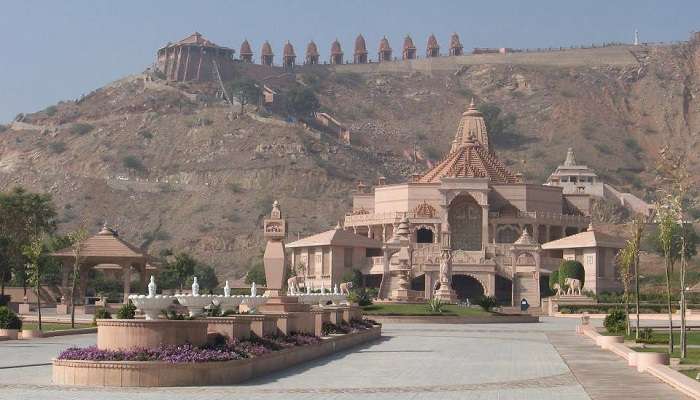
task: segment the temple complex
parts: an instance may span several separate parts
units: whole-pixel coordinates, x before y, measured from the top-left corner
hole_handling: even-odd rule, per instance
[[[273,65],[273,60],[274,56],[270,43],[267,41],[265,41],[262,47],[261,52],[261,63],[262,65],[271,66]]]
[[[249,40],[244,40],[242,44],[241,45],[239,55],[241,61],[247,63],[252,63],[253,61],[253,53],[250,45],[248,41]]]
[[[439,52],[440,48],[437,40],[434,34],[431,34],[428,40],[426,48],[426,57],[430,58],[431,57],[437,57],[440,55]]]
[[[331,47],[330,60],[330,64],[343,64],[343,53],[339,42],[337,39],[332,43]]]
[[[402,53],[402,59],[406,60],[415,59],[416,57],[416,48],[410,36],[408,35],[407,35],[404,40],[403,48]]]
[[[392,50],[388,40],[386,36],[381,39],[378,50],[378,61],[381,62],[392,61]]]
[[[198,31],[175,43],[169,43],[157,51],[156,69],[164,74],[166,79],[173,81],[208,81],[216,79],[217,70],[223,79],[233,79],[233,58],[234,50],[226,47],[219,46],[203,37]]]
[[[283,68],[286,70],[291,70],[294,68],[295,62],[296,57],[294,49],[291,43],[288,40],[284,47],[283,52]]]
[[[614,257],[620,240],[588,240],[590,218],[570,201],[570,196],[562,187],[525,182],[521,174],[511,171],[497,156],[491,145],[484,118],[472,101],[461,116],[449,153],[437,164],[423,173],[408,177],[405,183],[387,185],[384,178],[372,189],[360,181],[353,197],[353,209],[346,214],[343,228],[351,234],[333,242],[340,228],[294,242],[288,245],[293,251],[294,262],[305,264],[307,276],[313,277],[314,285],[332,286],[350,268],[361,270],[367,285],[379,288],[379,298],[404,301],[437,297],[449,302],[486,295],[496,296],[500,302],[516,304],[524,298],[532,305],[540,305],[540,292],[546,285],[547,276],[560,265],[564,255],[597,254],[594,262],[586,264],[586,274],[603,277],[599,284],[585,287],[596,292],[616,288]],[[584,239],[552,245],[552,251],[543,251],[544,244],[566,237]],[[381,254],[373,244],[381,242]],[[360,241],[356,236],[366,237],[372,241]],[[578,245],[587,246],[585,251],[575,249]],[[603,237],[596,231],[595,238]]]
[[[367,56],[368,54],[364,37],[360,33],[357,37],[355,41],[354,53],[354,57],[353,62],[356,64],[364,64],[368,62]]]
[[[305,57],[305,64],[310,65],[318,64],[320,55],[317,46],[314,41],[310,41],[308,45],[307,46]]]

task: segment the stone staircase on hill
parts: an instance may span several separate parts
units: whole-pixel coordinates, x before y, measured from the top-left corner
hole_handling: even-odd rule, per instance
[[[630,193],[623,193],[608,184],[604,184],[604,195],[606,199],[612,199],[618,201],[622,206],[642,215],[648,215],[653,210],[653,206],[634,195]]]

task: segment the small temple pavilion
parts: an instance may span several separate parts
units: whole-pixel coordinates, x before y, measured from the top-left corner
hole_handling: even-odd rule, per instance
[[[343,64],[343,52],[339,41],[337,39],[332,43],[331,47],[330,60],[330,64],[339,65],[339,64]]]
[[[307,46],[305,57],[305,64],[310,65],[314,65],[319,63],[319,52],[317,46],[313,40],[312,39]]]
[[[625,241],[621,238],[609,235],[596,230],[591,223],[586,231],[543,244],[542,249],[548,252],[550,257],[561,258],[565,260],[578,260],[585,268],[585,278],[584,289],[595,293],[608,292],[615,292],[621,290],[621,284],[617,275],[616,264],[617,253],[625,246]]]
[[[430,58],[431,57],[437,57],[441,54],[439,52],[440,48],[437,40],[434,34],[431,34],[428,39],[426,50],[426,57]]]
[[[355,41],[354,54],[354,64],[364,64],[368,62],[368,53],[364,37],[360,33],[357,37]]]
[[[124,284],[124,303],[128,300],[132,278],[132,273],[136,273],[143,287],[147,285],[148,277],[157,269],[149,264],[150,256],[136,247],[120,238],[118,232],[105,225],[97,234],[86,239],[81,246],[81,257],[79,288],[79,294],[76,298],[77,305],[82,303],[86,293],[88,270],[93,269],[101,269],[108,275],[120,276]],[[66,299],[70,299],[70,278],[75,260],[75,255],[73,247],[68,247],[50,254],[62,262],[62,283],[61,292]]]
[[[223,80],[233,79],[233,61],[234,49],[217,45],[204,37],[200,32],[196,32],[175,43],[169,43],[157,51],[156,69],[163,73],[168,80],[175,81],[211,81],[215,79],[217,68]]]
[[[463,55],[463,47],[460,41],[459,35],[457,33],[453,33],[452,37],[451,35],[449,54],[451,56],[459,56]]]
[[[402,58],[405,60],[415,59],[417,50],[413,42],[412,38],[408,35],[407,35],[404,40],[402,52]]]
[[[378,52],[378,61],[381,62],[392,61],[392,50],[388,40],[385,35],[381,40],[379,45]]]

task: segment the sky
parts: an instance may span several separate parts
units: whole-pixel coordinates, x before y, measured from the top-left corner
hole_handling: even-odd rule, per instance
[[[312,38],[318,44],[322,59],[327,59],[331,42],[337,37],[347,55],[351,55],[355,36],[364,34],[371,58],[375,58],[378,41],[386,35],[394,49],[400,49],[404,35],[410,34],[422,55],[427,37],[434,32],[445,52],[451,34],[457,31],[467,52],[476,47],[507,47],[520,48],[555,47],[607,42],[632,42],[635,28],[639,30],[641,41],[660,42],[686,40],[692,31],[700,30],[700,0],[635,1],[627,0],[534,0],[526,1],[504,0],[461,1],[443,0],[366,1],[305,0],[270,1],[144,0],[0,0],[0,123],[11,121],[20,112],[35,112],[62,100],[74,99],[119,78],[142,71],[153,63],[157,49],[170,41],[178,41],[196,30],[217,44],[234,48],[237,55],[240,44],[246,38],[250,41],[257,60],[263,40],[269,40],[278,56],[286,40],[291,40],[299,56]]]

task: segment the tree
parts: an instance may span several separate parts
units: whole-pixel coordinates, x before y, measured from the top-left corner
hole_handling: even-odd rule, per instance
[[[193,275],[198,278],[198,283],[200,286],[200,290],[212,290],[218,287],[219,283],[218,279],[216,275],[216,270],[212,267],[208,265],[197,262],[194,268]],[[191,276],[187,281],[187,285],[191,285],[193,281]]]
[[[35,288],[37,299],[38,321],[39,330],[42,330],[41,296],[41,289],[42,279],[49,260],[47,260],[47,248],[43,236],[35,239],[28,244],[23,246],[22,252],[27,261],[27,269],[29,282]]]
[[[672,311],[671,294],[671,278],[672,248],[676,221],[672,212],[661,204],[657,202],[657,217],[659,232],[659,240],[664,255],[665,267],[667,306],[669,329],[669,339],[668,350],[670,355],[673,351],[674,347],[673,338]]]
[[[247,273],[244,281],[248,284],[256,283],[256,285],[266,285],[266,279],[263,261],[257,258],[256,260],[252,262],[250,267]]]
[[[176,255],[174,261],[167,266],[175,278],[181,292],[182,291],[187,280],[194,275],[197,262],[192,256],[187,253],[181,252]]]
[[[626,242],[625,247],[621,249],[617,255],[616,260],[618,265],[618,269],[623,286],[623,300],[625,309],[626,329],[626,334],[631,335],[631,327],[629,319],[629,306],[630,288],[635,262],[638,252],[637,243],[635,239],[631,239]]]
[[[503,114],[501,109],[496,105],[488,103],[483,103],[478,106],[478,110],[483,114],[484,120],[487,127],[490,139],[494,144],[503,147],[508,147],[516,145],[521,139],[516,130],[516,118],[514,114]]]
[[[56,229],[56,212],[50,195],[27,192],[23,187],[16,187],[7,193],[0,193],[0,260],[5,260],[0,262],[0,283],[2,287],[0,295],[4,295],[4,284],[12,270],[20,277],[26,293],[26,275],[25,271],[26,261],[22,251],[23,246],[27,245],[35,238],[45,234],[52,234]]]
[[[258,101],[262,93],[260,87],[253,79],[245,78],[240,78],[228,83],[226,88],[229,95],[237,98],[241,106],[241,115],[244,111],[244,106],[248,104],[255,103]]]
[[[583,266],[580,262],[573,260],[564,260],[561,264],[559,269],[558,276],[560,287],[563,291],[566,286],[567,286],[565,282],[567,278],[579,279],[581,288],[585,287],[584,286],[585,280],[585,270]]]
[[[304,117],[310,117],[314,115],[314,113],[318,111],[320,107],[320,102],[312,89],[307,87],[299,86],[292,87],[287,93],[286,96],[287,111],[291,114],[301,118]]]
[[[633,221],[634,262],[635,293],[635,304],[636,324],[635,337],[638,341],[640,337],[640,291],[639,287],[640,267],[640,258],[641,242],[644,230],[647,222],[647,218],[637,214]]]
[[[70,241],[74,259],[72,274],[71,299],[70,308],[71,306],[71,327],[75,328],[75,313],[76,289],[78,282],[81,278],[81,264],[83,260],[83,251],[84,244],[88,236],[88,232],[84,225],[83,225],[75,231],[68,234],[69,241]]]

